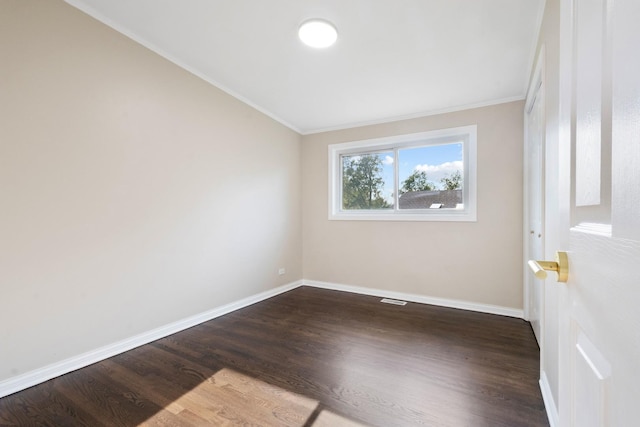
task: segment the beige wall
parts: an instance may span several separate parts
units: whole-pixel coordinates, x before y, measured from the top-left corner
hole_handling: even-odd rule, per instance
[[[59,0],[2,0],[0,8],[0,380],[85,352],[154,328],[302,278],[301,265],[300,136]],[[277,276],[277,268],[286,267],[287,275]]]
[[[488,107],[397,122],[304,136],[302,152],[303,178],[303,272],[305,279],[472,302],[521,309],[523,304],[522,265],[522,210],[523,102],[513,102]],[[478,125],[478,221],[465,223],[455,222],[328,221],[328,144],[455,127],[473,124]]]

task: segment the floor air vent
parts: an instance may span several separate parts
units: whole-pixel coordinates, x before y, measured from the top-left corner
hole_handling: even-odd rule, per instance
[[[386,298],[385,298],[380,301],[380,302],[390,304],[403,306],[407,304],[407,302],[405,301],[398,300]]]

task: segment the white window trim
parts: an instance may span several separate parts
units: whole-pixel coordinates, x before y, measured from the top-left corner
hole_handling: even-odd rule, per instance
[[[333,144],[328,146],[329,204],[329,220],[421,221],[450,221],[473,222],[477,221],[477,125],[459,127],[418,133]],[[416,146],[433,145],[462,140],[464,145],[463,156],[464,172],[463,170],[464,182],[463,191],[464,209],[417,209],[369,210],[342,210],[341,187],[342,168],[340,161],[341,155],[370,151],[381,151]],[[399,186],[397,175],[394,186]]]

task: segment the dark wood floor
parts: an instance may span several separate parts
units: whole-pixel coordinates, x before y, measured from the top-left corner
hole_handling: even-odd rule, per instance
[[[188,425],[343,426],[362,425],[387,426],[548,426],[538,384],[538,350],[529,324],[518,319],[410,303],[405,306],[384,305],[375,297],[303,287],[289,292],[15,394],[0,399],[0,425],[85,426]]]

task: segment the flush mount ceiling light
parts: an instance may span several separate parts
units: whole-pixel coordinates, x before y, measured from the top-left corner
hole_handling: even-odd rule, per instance
[[[330,22],[319,19],[314,19],[303,22],[299,29],[298,34],[301,41],[308,46],[316,48],[325,48],[334,44],[337,39],[337,30]]]

